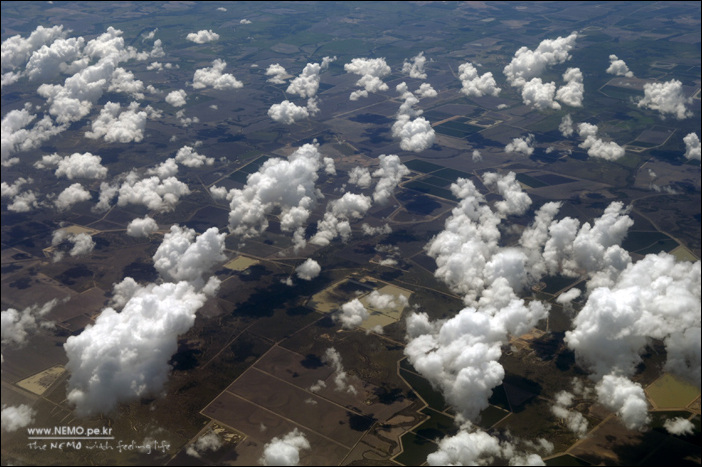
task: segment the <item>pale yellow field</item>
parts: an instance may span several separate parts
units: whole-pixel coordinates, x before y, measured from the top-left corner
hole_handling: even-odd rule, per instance
[[[653,405],[657,408],[684,408],[700,396],[700,392],[697,388],[690,384],[682,381],[669,374],[666,373],[646,388],[646,392]]]
[[[238,256],[230,261],[224,265],[224,267],[235,271],[243,271],[254,265],[258,264],[259,262],[258,260],[244,256]]]
[[[679,261],[686,261],[695,262],[699,259],[686,247],[682,245],[669,252]]]
[[[61,366],[55,366],[18,382],[17,385],[37,395],[43,395],[52,384],[66,372],[65,368]]]
[[[62,230],[69,234],[74,234],[87,233],[92,235],[99,232],[98,230],[93,229],[74,224],[74,225],[69,226],[62,229],[60,230]]]

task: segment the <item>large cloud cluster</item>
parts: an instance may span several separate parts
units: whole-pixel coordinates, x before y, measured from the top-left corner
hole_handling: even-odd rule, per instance
[[[194,231],[176,226],[172,227],[154,256],[154,265],[163,279],[178,281],[140,286],[130,277],[115,286],[114,304],[124,306],[120,313],[110,307],[103,309],[93,325],[87,327],[79,336],[70,336],[64,345],[68,359],[66,367],[70,373],[67,399],[74,404],[79,415],[85,415],[108,412],[121,402],[158,393],[163,388],[170,370],[169,360],[177,349],[177,339],[191,327],[195,319],[195,313],[218,288],[219,280],[212,275],[206,282],[204,278],[224,257],[224,237],[215,227],[196,237]]]
[[[646,83],[644,86],[644,97],[636,104],[641,107],[659,111],[659,112],[664,119],[667,115],[671,115],[680,120],[692,116],[692,112],[687,109],[685,105],[692,100],[685,97],[681,81],[675,80],[671,80],[663,83]]]
[[[50,28],[46,28],[40,25],[25,39],[18,35],[10,37],[2,42],[0,54],[1,59],[0,64],[0,69],[2,73],[2,85],[11,84],[19,78],[19,73],[13,73],[14,70],[26,63],[32,54],[43,46],[65,36],[62,25],[57,25]]]
[[[243,83],[235,78],[232,74],[224,73],[223,72],[227,65],[225,61],[220,59],[215,59],[210,68],[197,69],[194,74],[192,86],[196,89],[201,89],[209,86],[217,90],[224,90],[237,89],[243,87]]]
[[[110,412],[117,403],[156,393],[162,389],[167,379],[170,368],[168,361],[177,349],[177,337],[187,331],[193,324],[196,310],[204,304],[206,298],[205,294],[196,292],[193,286],[185,282],[143,286],[132,296],[119,314],[112,308],[105,308],[92,326],[88,326],[79,336],[70,336],[64,345],[68,359],[66,367],[70,373],[68,399],[73,404],[80,415]]]
[[[459,78],[462,84],[461,92],[469,97],[479,97],[486,95],[498,96],[501,90],[497,85],[492,73],[488,71],[481,76],[471,62],[467,62],[459,66]]]
[[[372,59],[360,58],[354,58],[351,62],[344,65],[345,72],[359,75],[362,77],[355,84],[362,89],[351,92],[349,99],[355,101],[362,97],[367,97],[369,93],[375,93],[388,90],[388,85],[381,79],[391,74],[391,69],[386,63],[384,58],[376,58]]]
[[[296,428],[281,438],[275,437],[268,443],[264,447],[263,455],[259,461],[262,465],[269,466],[292,466],[299,465],[300,457],[300,451],[310,449],[310,444],[305,435]]]

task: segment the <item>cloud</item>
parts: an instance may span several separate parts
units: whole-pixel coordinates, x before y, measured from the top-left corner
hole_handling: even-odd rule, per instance
[[[545,465],[541,456],[535,453],[522,452],[518,445],[523,445],[530,450],[539,450],[548,454],[553,451],[553,444],[540,437],[536,442],[523,441],[518,439],[512,441],[502,440],[489,434],[477,427],[467,423],[460,430],[456,435],[443,438],[439,443],[439,449],[427,457],[427,465]]]
[[[372,59],[360,58],[354,58],[351,62],[344,65],[345,72],[359,75],[362,77],[356,82],[356,86],[364,88],[351,93],[350,100],[354,101],[361,97],[367,97],[369,93],[375,93],[388,90],[388,85],[381,80],[391,73],[391,69],[386,63],[384,58],[376,58]]]
[[[671,434],[680,436],[691,435],[693,434],[695,429],[694,425],[690,420],[680,417],[675,417],[677,418],[667,419],[664,423],[664,428]]]
[[[495,207],[500,215],[505,216],[513,214],[519,215],[524,214],[531,205],[531,200],[527,194],[523,192],[514,172],[510,172],[503,176],[493,172],[483,174],[483,181],[487,186],[495,185],[498,192],[504,199],[495,203]]]
[[[533,51],[524,46],[517,50],[511,62],[504,68],[503,72],[512,86],[524,86],[528,80],[540,76],[546,67],[556,65],[564,62],[570,59],[570,50],[574,47],[578,34],[574,32],[566,37],[559,37],[553,40],[547,39],[542,41],[537,48]]]
[[[108,90],[109,91],[128,94],[135,99],[144,99],[144,93],[143,95],[144,86],[143,82],[139,80],[135,80],[134,74],[120,67],[114,70]]]
[[[186,37],[186,39],[193,42],[198,44],[202,44],[218,40],[220,36],[216,33],[211,30],[201,30],[196,33],[189,33]]]
[[[166,102],[170,104],[175,107],[180,107],[186,105],[186,99],[185,99],[187,95],[185,91],[181,89],[181,90],[172,91],[165,98]]]
[[[206,281],[204,277],[214,266],[224,261],[226,257],[223,252],[226,233],[219,233],[218,228],[213,227],[196,237],[196,230],[173,225],[169,232],[165,234],[163,241],[153,256],[154,266],[163,279],[174,282],[185,281],[202,289]]]
[[[79,202],[90,200],[92,197],[88,190],[87,190],[79,183],[74,183],[62,191],[54,202],[57,209],[63,211],[69,208]]]
[[[392,229],[387,223],[382,226],[374,227],[368,224],[364,223],[361,226],[364,235],[369,236],[374,236],[383,235],[387,234],[392,233]]]
[[[155,175],[160,179],[164,180],[170,177],[174,177],[178,171],[178,165],[175,158],[168,158],[163,162],[154,167],[150,168],[146,171],[146,175]]]
[[[52,240],[52,246],[55,247],[67,241],[74,244],[69,253],[71,257],[87,255],[91,253],[95,247],[95,243],[92,238],[88,233],[83,233],[75,234],[66,232],[64,229],[59,229],[53,233]],[[55,252],[53,261],[58,262],[63,258],[64,250],[56,249]]]
[[[24,404],[17,406],[11,406],[3,405],[1,415],[2,429],[7,432],[13,432],[25,427],[34,422],[37,412],[28,405]]]
[[[309,117],[310,113],[307,107],[301,107],[287,100],[285,100],[278,104],[273,104],[268,111],[268,116],[275,121],[284,124],[289,125],[297,121],[305,119]]]
[[[556,298],[556,302],[564,305],[569,304],[574,300],[578,298],[582,293],[580,289],[575,286],[566,292],[562,293]]]
[[[240,24],[252,24],[252,22],[250,20],[246,19],[241,19],[240,22]]]
[[[155,220],[147,215],[143,218],[138,218],[134,219],[128,224],[127,229],[127,235],[134,237],[147,237],[158,230],[158,225]]]
[[[617,414],[628,429],[636,430],[640,430],[644,428],[650,420],[648,416],[648,406],[646,396],[644,391],[640,384],[631,381],[625,377],[610,375],[605,375],[596,387],[599,402],[609,409],[617,412]]]
[[[266,81],[276,84],[284,84],[289,75],[284,67],[277,63],[275,64],[271,64],[267,69],[265,75],[268,76],[272,76]]]
[[[422,51],[419,54],[411,59],[411,61],[405,60],[402,69],[402,73],[408,75],[412,78],[422,79],[426,79],[427,75],[424,70],[424,66],[426,62],[426,58],[424,56]]]
[[[574,395],[566,391],[561,391],[555,395],[556,400],[555,404],[551,406],[551,413],[560,419],[565,424],[568,429],[581,438],[587,433],[588,427],[588,421],[581,413],[569,409],[573,404]]]
[[[292,466],[299,465],[300,457],[300,451],[312,448],[305,435],[296,428],[280,438],[275,437],[268,443],[264,447],[264,451],[259,463],[266,466],[272,465],[283,466]]]
[[[640,355],[651,337],[664,341],[667,349],[666,369],[684,378],[699,382],[700,370],[699,332],[700,328],[700,263],[676,262],[673,256],[663,253],[648,256],[634,264],[628,263],[612,283],[592,289],[585,305],[573,322],[573,329],[567,332],[565,339],[569,347],[574,350],[578,363],[593,372],[595,379],[615,371],[620,375],[632,376],[641,359]],[[602,234],[610,236],[617,228],[616,222],[609,221]],[[583,248],[582,254],[589,254],[593,248]]]
[[[561,133],[565,137],[570,137],[574,133],[573,122],[572,118],[570,114],[566,114],[562,119],[560,124],[558,128]]]
[[[462,83],[462,87],[461,92],[467,96],[481,97],[485,95],[498,96],[501,90],[497,85],[495,80],[491,72],[487,72],[481,76],[471,62],[467,62],[459,66],[459,78]]]
[[[210,86],[217,90],[226,90],[242,88],[243,87],[243,83],[235,78],[232,74],[224,73],[223,72],[227,65],[225,61],[220,59],[217,59],[212,62],[212,67],[195,70],[192,86],[196,89],[201,89]]]
[[[527,82],[526,82],[522,88],[522,96],[524,104],[532,106],[538,110],[552,109],[557,110],[561,108],[560,104],[554,101],[556,86],[554,82],[544,83],[542,82],[541,78],[534,78]]]
[[[177,283],[150,284],[136,291],[118,314],[113,308],[104,308],[93,325],[87,326],[79,336],[70,336],[64,345],[68,360],[66,367],[70,374],[67,399],[74,405],[79,416],[110,412],[118,403],[158,393],[164,386],[171,368],[168,362],[177,349],[178,337],[189,330],[195,319],[195,313],[205,302],[206,294],[196,292],[193,286],[184,281]]]
[[[584,122],[578,125],[579,136],[585,138],[585,141],[578,146],[588,150],[588,156],[613,161],[625,156],[625,149],[612,141],[606,142],[596,137],[599,128],[595,125]]]
[[[373,173],[373,177],[379,177],[373,195],[374,202],[381,204],[387,203],[391,197],[396,187],[404,176],[408,175],[410,171],[401,161],[397,155],[379,155],[379,161],[380,167]]]
[[[295,270],[297,275],[300,279],[307,280],[311,280],[318,276],[321,271],[321,267],[314,259],[308,258],[305,262],[298,266]]]
[[[483,160],[482,156],[479,150],[478,151],[477,149],[472,152],[472,161],[475,162],[479,162]]]
[[[286,232],[293,231],[305,225],[312,209],[323,196],[315,187],[318,176],[317,172],[321,167],[321,155],[316,144],[306,144],[295,151],[287,160],[274,158],[266,161],[258,171],[248,176],[246,187],[239,189],[232,189],[227,196],[230,201],[229,228],[231,232],[245,238],[257,236],[268,227],[267,215],[276,207],[280,208],[281,229]]]
[[[686,148],[684,156],[689,160],[700,160],[702,153],[702,147],[700,143],[700,140],[696,133],[692,132],[694,133],[690,133],[683,138]]]
[[[534,134],[528,134],[527,136],[520,138],[514,138],[511,143],[508,143],[505,147],[505,152],[510,153],[519,153],[525,156],[530,156],[534,151],[533,145],[534,141]]]
[[[172,211],[182,196],[190,194],[188,186],[174,177],[169,177],[165,179],[161,179],[157,176],[140,179],[136,173],[133,172],[127,175],[126,179],[118,189],[118,199],[117,204],[120,206],[125,206],[129,204],[140,204],[145,206],[149,209],[161,212],[165,212]]]
[[[32,54],[43,46],[65,36],[62,25],[57,25],[50,28],[46,28],[40,25],[25,39],[18,35],[12,36],[3,41],[0,50],[0,67],[3,74],[13,70],[25,64]]]
[[[116,142],[125,143],[142,141],[147,117],[147,111],[138,111],[140,105],[136,102],[132,102],[125,111],[120,112],[121,108],[119,103],[107,102],[101,111],[100,115],[92,124],[92,130],[85,133],[86,138],[97,139],[101,137],[107,142]]]
[[[325,352],[322,358],[322,361],[332,366],[335,372],[334,378],[335,386],[335,390],[340,391],[347,392],[355,395],[357,392],[356,388],[347,381],[347,374],[344,369],[339,352],[334,347],[330,347]]]
[[[177,153],[175,157],[175,161],[181,164],[191,168],[200,167],[204,165],[212,165],[214,162],[214,158],[204,156],[198,153],[190,146],[187,145],[180,148]]]
[[[644,97],[637,103],[638,107],[648,108],[654,110],[658,110],[664,119],[668,114],[673,115],[676,119],[681,120],[692,116],[692,112],[688,110],[684,105],[692,100],[686,98],[683,91],[682,83],[677,80],[672,80],[662,83],[646,83],[644,86]]]
[[[372,180],[370,172],[367,167],[355,166],[349,172],[349,179],[348,183],[359,187],[364,189],[370,187]]]
[[[618,59],[617,55],[611,54],[609,57],[610,62],[610,66],[606,69],[606,73],[612,74],[618,76],[624,76],[628,78],[634,77],[634,73],[630,71],[624,60]]]
[[[420,152],[432,146],[435,138],[435,132],[429,121],[422,117],[412,120],[406,115],[400,115],[392,128],[394,138],[400,139],[400,146],[403,150],[416,152]]]
[[[193,457],[200,458],[202,452],[208,451],[217,451],[223,444],[221,439],[214,431],[210,431],[199,437],[196,442],[192,444],[187,448],[186,453],[187,454]]]
[[[39,206],[35,193],[32,190],[21,192],[22,186],[33,183],[33,179],[20,177],[12,185],[8,185],[6,182],[2,182],[1,187],[1,194],[2,198],[13,198],[8,206],[8,210],[15,212],[27,212]]]
[[[567,83],[556,91],[556,99],[567,105],[575,107],[582,107],[582,102],[584,95],[583,75],[579,68],[568,68],[563,75],[563,80]]]
[[[328,67],[328,64],[336,60],[336,57],[324,57],[322,63],[308,63],[305,67],[300,75],[291,81],[286,91],[288,94],[298,95],[303,98],[311,98],[315,96],[318,90],[320,79],[320,72],[324,70]]]
[[[487,408],[492,389],[501,383],[505,373],[498,361],[501,355],[501,346],[506,343],[508,334],[519,335],[530,329],[540,320],[547,316],[547,309],[542,303],[535,301],[528,304],[517,298],[505,279],[500,277],[485,291],[477,308],[467,307],[451,318],[443,322],[430,322],[426,313],[413,313],[407,319],[407,344],[404,351],[414,368],[440,390],[446,399],[457,411],[461,420],[476,420],[481,411]]]
[[[318,221],[317,228],[317,232],[309,242],[321,246],[326,246],[337,236],[341,236],[345,242],[351,237],[350,219],[361,219],[372,205],[371,198],[364,195],[347,192],[339,199],[329,202],[327,206],[327,211],[322,220]]]
[[[42,319],[59,303],[59,299],[54,299],[41,306],[36,304],[21,310],[10,308],[1,312],[2,332],[2,344],[5,345],[13,344],[18,346],[22,346],[26,344],[29,335],[41,328],[53,328],[55,323]]]
[[[354,329],[360,326],[370,315],[362,303],[357,299],[343,304],[340,308],[340,314],[335,315],[335,319],[341,322],[344,329]]]
[[[0,152],[2,166],[10,166],[19,162],[19,158],[11,157],[14,153],[26,151],[37,148],[44,142],[53,136],[67,130],[68,124],[55,126],[52,120],[49,116],[45,116],[40,120],[30,129],[25,128],[36,119],[36,115],[31,114],[28,109],[30,107],[26,105],[24,109],[9,111],[2,120],[1,125],[1,147]]]
[[[414,109],[414,106],[419,103],[419,99],[417,95],[409,91],[407,86],[404,82],[397,85],[396,89],[401,95],[404,101],[399,110],[397,115],[397,119],[392,128],[393,137],[400,139],[400,145],[403,150],[420,152],[432,146],[435,138],[435,132],[428,120],[418,116],[422,114],[421,110]],[[437,95],[433,92],[428,95]]]
[[[335,166],[334,159],[329,157],[325,157],[324,156],[323,161],[325,168],[325,173],[328,175],[335,176],[336,174],[336,170]]]
[[[81,53],[85,42],[82,37],[65,39],[63,38],[58,38],[49,45],[45,45],[33,52],[27,63],[23,74],[27,76],[30,81],[35,81],[46,82],[56,77],[61,73],[73,72],[77,71],[76,66],[82,65],[81,60]]]

